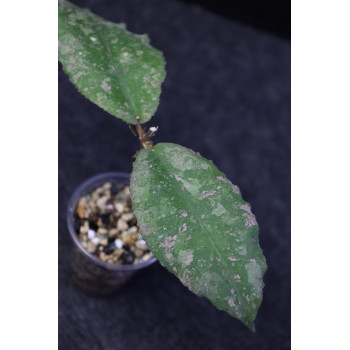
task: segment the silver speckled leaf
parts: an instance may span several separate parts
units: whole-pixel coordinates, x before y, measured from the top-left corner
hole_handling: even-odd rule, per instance
[[[142,234],[151,250],[163,266],[178,277],[185,286],[198,295],[206,297],[219,309],[224,310],[253,329],[257,311],[262,300],[263,285],[263,276],[266,270],[266,263],[258,239],[258,226],[249,204],[242,199],[239,189],[228,180],[225,175],[216,168],[213,163],[189,149],[175,144],[163,143],[156,145],[154,149],[143,149],[137,155],[131,177],[131,195],[133,208]]]
[[[88,10],[84,10],[64,0],[59,0],[58,23],[59,59],[71,81],[84,96],[111,114],[129,123],[136,124],[136,116],[139,116],[142,123],[148,121],[153,115],[158,107],[161,84],[165,77],[165,63],[162,53],[151,46],[147,35],[138,35],[128,32],[124,26],[113,23],[93,14]]]

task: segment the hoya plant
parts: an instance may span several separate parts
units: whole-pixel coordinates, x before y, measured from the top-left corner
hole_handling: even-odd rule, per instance
[[[156,128],[144,129],[143,124],[151,119],[158,107],[162,83],[165,77],[165,61],[161,52],[151,46],[147,34],[139,35],[128,32],[124,24],[115,24],[63,0],[59,0],[59,58],[65,72],[81,94],[112,115],[128,124],[139,140],[142,147],[136,154],[130,181],[132,205],[142,235],[152,252],[163,266],[178,277],[187,288],[198,295],[207,298],[220,310],[224,310],[254,330],[254,321],[262,300],[263,286],[263,276],[267,267],[258,239],[258,224],[249,204],[243,200],[239,189],[213,163],[194,151],[178,144],[168,143],[153,144],[151,139]]]

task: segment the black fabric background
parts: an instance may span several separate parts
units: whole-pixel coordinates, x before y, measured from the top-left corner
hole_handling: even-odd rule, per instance
[[[260,225],[260,242],[268,263],[268,270],[265,276],[264,298],[257,317],[255,334],[224,312],[216,310],[208,301],[191,293],[171,274],[157,263],[137,276],[113,297],[97,298],[87,296],[73,286],[69,271],[69,254],[71,246],[65,220],[67,202],[72,192],[82,181],[95,174],[107,171],[120,171],[131,172],[133,155],[140,147],[125,123],[107,114],[80,95],[59,68],[59,318],[59,349],[76,349],[192,349],[279,349],[290,349],[290,43],[229,21],[195,6],[175,1],[153,0],[73,1],[112,21],[127,23],[129,30],[138,33],[148,33],[154,46],[163,51],[167,61],[167,77],[164,84],[159,109],[149,125],[159,125],[159,130],[154,142],[174,142],[190,148],[213,161],[241,190],[244,199],[250,202]]]
[[[236,0],[232,1],[222,0],[180,0],[189,3],[194,3],[220,15],[243,24],[251,26],[260,30],[266,31],[274,35],[290,40],[291,36],[291,0]]]

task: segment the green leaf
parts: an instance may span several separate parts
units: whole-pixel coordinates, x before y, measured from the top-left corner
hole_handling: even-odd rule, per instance
[[[213,163],[193,151],[178,145],[167,143],[156,144],[155,149],[143,149],[137,155],[131,177],[131,194],[133,209],[136,215],[141,232],[151,250],[163,266],[176,275],[186,287],[198,295],[208,298],[219,309],[224,310],[253,329],[256,314],[262,299],[263,277],[266,270],[266,263],[258,239],[258,226],[249,204],[242,199],[239,189],[228,180],[225,175],[216,168]]]
[[[148,121],[154,114],[158,106],[162,83],[165,77],[165,63],[162,53],[151,46],[147,35],[138,35],[128,32],[122,24],[116,24],[103,19],[66,1],[59,0],[58,23],[59,57],[65,71],[72,82],[84,96],[111,114],[131,124],[136,124],[136,116],[139,116],[142,123]]]

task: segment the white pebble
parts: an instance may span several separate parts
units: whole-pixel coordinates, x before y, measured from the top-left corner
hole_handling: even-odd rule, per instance
[[[92,243],[95,243],[93,244],[98,245],[100,241],[100,238],[99,237],[95,237],[91,239]]]
[[[138,244],[143,246],[147,246],[147,243],[142,239],[140,240],[138,240]]]
[[[148,248],[147,244],[144,240],[140,239],[142,240],[137,240],[135,244],[135,245],[137,248],[142,250],[143,251],[147,250]]]
[[[94,230],[90,229],[89,229],[87,233],[89,239],[93,239],[96,235],[96,232]]]
[[[115,242],[116,247],[120,249],[121,248],[123,247],[123,241],[120,239],[116,239]]]
[[[105,209],[108,210],[113,210],[114,208],[113,204],[109,204],[107,205],[106,205]]]

